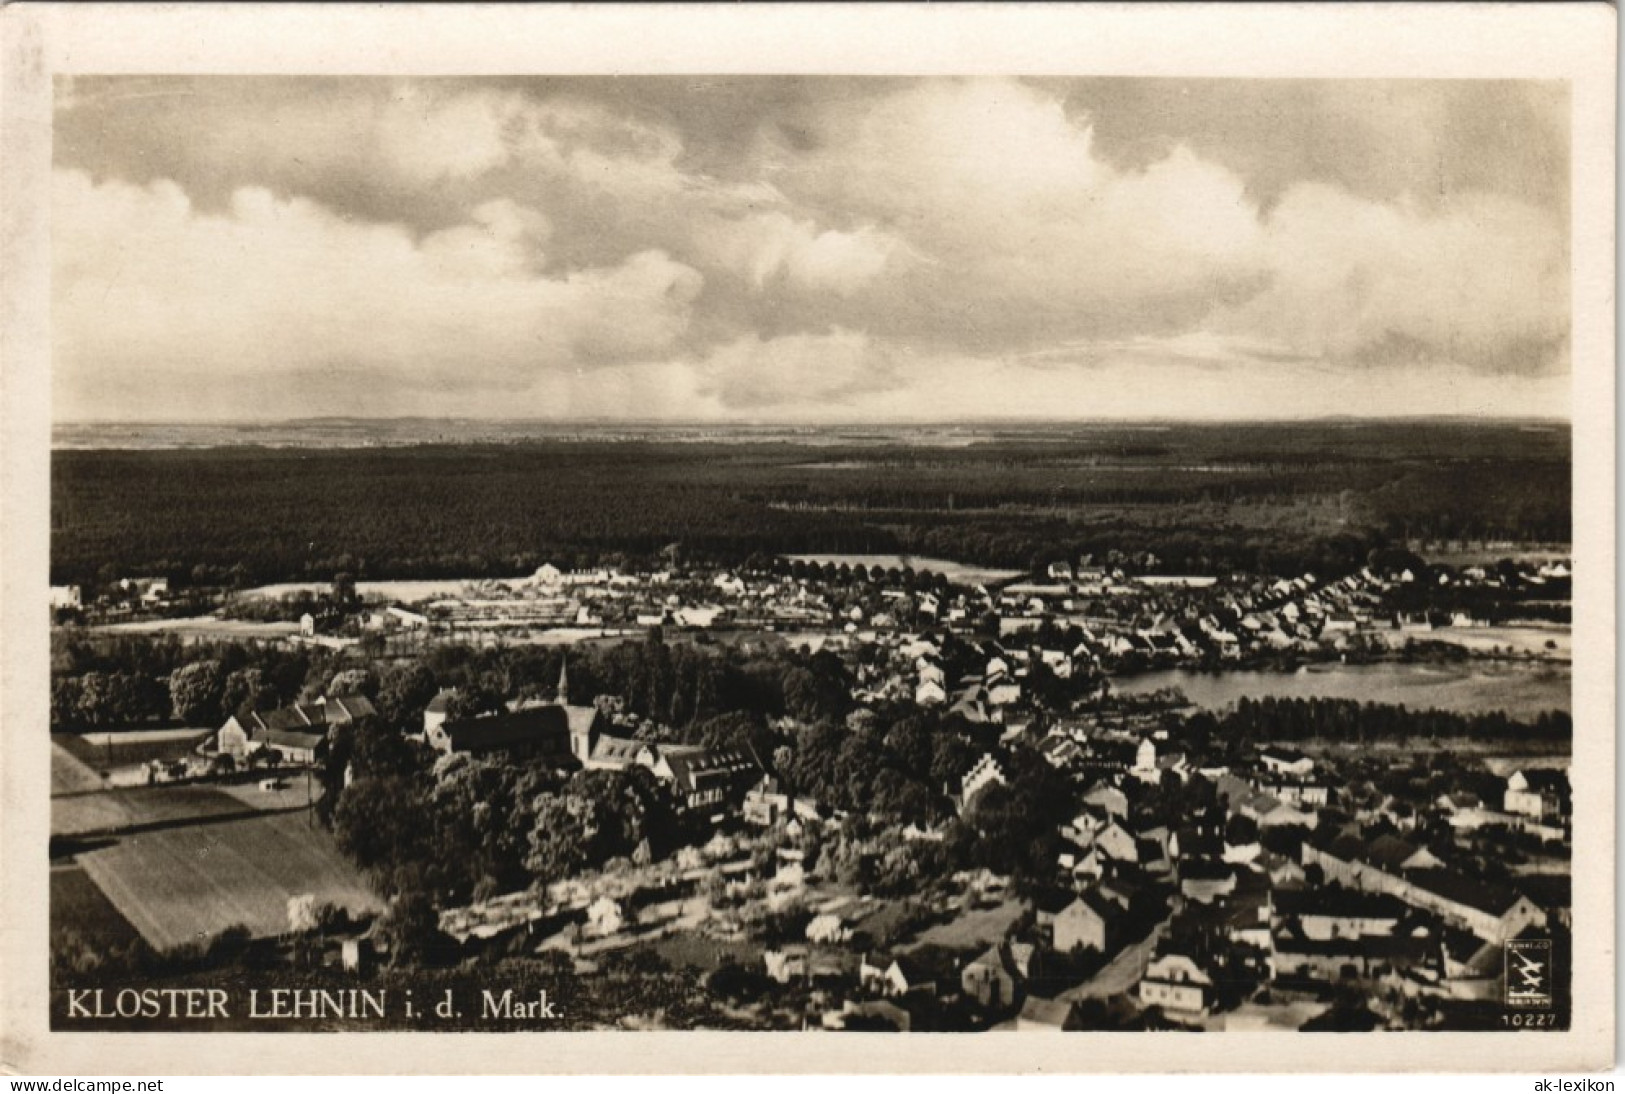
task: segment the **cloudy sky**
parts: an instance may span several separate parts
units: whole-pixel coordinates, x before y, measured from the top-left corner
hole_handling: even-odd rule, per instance
[[[57,421],[259,419],[318,415],[850,422],[984,418],[1293,417],[1333,414],[1569,414],[1568,98],[1564,85],[1454,81],[707,79],[703,78],[444,80],[126,78],[58,81],[53,216],[54,394]]]

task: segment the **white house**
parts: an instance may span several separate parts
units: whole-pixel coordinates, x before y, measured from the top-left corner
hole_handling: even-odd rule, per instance
[[[1133,770],[1140,773],[1155,772],[1157,764],[1157,746],[1154,740],[1148,737],[1141,741],[1137,749]]]
[[[1150,962],[1139,985],[1138,994],[1143,1005],[1160,1007],[1163,1011],[1177,1015],[1197,1016],[1206,1013],[1213,1001],[1213,980],[1191,957],[1169,952]]]
[[[1526,771],[1519,770],[1509,777],[1504,797],[1503,807],[1506,812],[1541,820],[1566,816],[1569,797],[1568,777],[1561,771],[1540,769]]]
[[[961,806],[968,806],[978,792],[992,784],[1004,784],[1006,780],[998,761],[991,753],[985,753],[962,779]]]
[[[1281,747],[1269,746],[1260,752],[1260,761],[1266,769],[1275,774],[1296,776],[1302,778],[1312,774],[1314,767],[1314,760],[1303,753]]]

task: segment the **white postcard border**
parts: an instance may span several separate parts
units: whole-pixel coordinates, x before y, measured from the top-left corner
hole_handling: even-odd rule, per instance
[[[23,4],[0,8],[0,217],[0,418],[5,445],[0,474],[0,848],[0,1070],[34,1073],[273,1073],[1329,1071],[1588,1070],[1610,1066],[1614,1056],[1614,196],[1615,10],[1607,5],[1242,5],[774,6],[436,7]],[[1260,77],[1483,77],[1570,80],[1573,111],[1574,477],[1575,926],[1574,1029],[1564,1033],[1225,1034],[1093,1034],[1040,1039],[986,1035],[642,1033],[634,1034],[71,1034],[47,1030],[46,829],[48,644],[45,624],[49,521],[49,210],[51,77],[67,73],[530,74],[553,73],[1089,74]]]

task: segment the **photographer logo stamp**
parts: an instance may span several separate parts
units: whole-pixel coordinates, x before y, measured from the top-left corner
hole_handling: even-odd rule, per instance
[[[1505,942],[1505,985],[1504,1002],[1508,1007],[1527,1008],[1549,1008],[1553,1003],[1552,943],[1547,939],[1513,939]]]

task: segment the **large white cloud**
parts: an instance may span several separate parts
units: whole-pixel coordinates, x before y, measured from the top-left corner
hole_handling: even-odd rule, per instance
[[[891,265],[865,316],[842,311],[842,322],[873,332],[933,341],[941,352],[1026,353],[1082,341],[1213,332],[1273,345],[1273,355],[1370,364],[1440,363],[1495,374],[1542,366],[1562,372],[1568,301],[1565,227],[1552,210],[1471,191],[1383,203],[1320,184],[1297,184],[1263,210],[1241,177],[1178,146],[1139,171],[1114,167],[1095,154],[1088,118],[1069,120],[1056,99],[1035,88],[1000,80],[918,84],[854,116],[831,111],[810,154],[776,146],[772,158],[788,164],[778,184],[794,200],[844,207],[900,236],[921,262]]]
[[[1322,185],[1301,185],[1290,190],[1270,216],[1264,242],[1272,281],[1264,292],[1214,317],[1216,327],[1262,336],[1300,355],[1379,366],[1386,364],[1451,363],[1490,374],[1554,370],[1562,362],[1533,358],[1561,353],[1568,327],[1568,256],[1565,241],[1547,216],[1522,203],[1484,195],[1461,195],[1436,210],[1424,211],[1412,203],[1377,204]]]
[[[391,377],[415,411],[549,413],[915,417],[922,406],[940,413],[1201,413],[1229,393],[1255,391],[1259,413],[1325,412],[1323,393],[1357,401],[1373,370],[1387,366],[1398,404],[1421,412],[1502,403],[1513,390],[1529,405],[1554,405],[1568,367],[1568,245],[1560,210],[1472,190],[1385,198],[1306,181],[1276,186],[1264,207],[1242,174],[1177,143],[1130,169],[1100,155],[1088,116],[1069,115],[1053,90],[1001,79],[899,82],[858,94],[813,95],[787,124],[735,141],[726,165],[695,150],[689,118],[636,112],[585,94],[414,82],[267,101],[261,115],[210,105],[207,126],[168,134],[177,174],[198,192],[236,180],[215,203],[162,179],[142,185],[72,169],[57,172],[55,333],[63,413],[107,403],[108,377],[143,376],[265,393],[277,377]],[[354,413],[386,400],[372,378],[351,388]]]
[[[703,279],[696,271],[658,251],[640,253],[613,267],[549,276],[545,259],[546,222],[538,212],[500,201],[471,210],[469,223],[419,238],[394,225],[349,222],[308,201],[280,199],[263,190],[240,189],[225,214],[201,214],[173,184],[94,183],[80,172],[57,174],[53,211],[56,362],[67,392],[87,395],[103,370],[192,376],[197,383],[230,385],[236,376],[296,375],[314,370],[388,375],[404,386],[472,384],[522,389],[540,372],[666,354],[687,330]]]
[[[704,251],[708,251],[722,266],[745,278],[758,293],[787,285],[812,292],[828,291],[847,297],[882,274],[891,256],[900,249],[898,240],[867,225],[855,231],[820,230],[816,223],[775,211],[752,214],[736,220],[717,219],[707,224],[697,240]]]
[[[852,208],[903,237],[923,259],[876,298],[875,321],[914,336],[969,342],[989,349],[1031,346],[1053,339],[1180,321],[1180,312],[1263,276],[1260,219],[1239,178],[1180,149],[1139,174],[1116,171],[1094,156],[1091,131],[1068,120],[1059,102],[1030,87],[1000,80],[914,86],[854,118],[827,118],[818,150],[802,157],[782,148],[774,154],[790,164],[779,184],[791,197]]]

